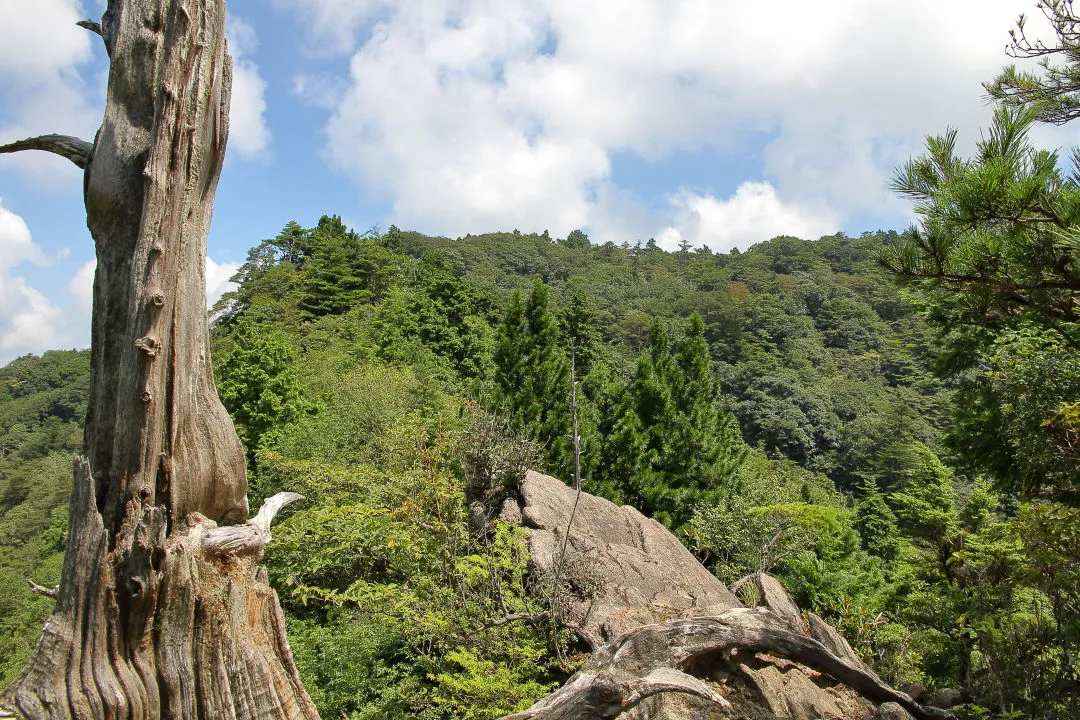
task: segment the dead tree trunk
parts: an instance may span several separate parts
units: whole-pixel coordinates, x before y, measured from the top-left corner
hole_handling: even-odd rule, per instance
[[[85,434],[84,458],[76,460],[67,553],[56,607],[28,664],[14,684],[0,696],[0,717],[66,718],[318,718],[302,686],[286,640],[280,604],[259,565],[274,511],[299,496],[288,494],[272,499],[254,520],[248,521],[244,454],[233,426],[217,396],[208,353],[204,265],[207,233],[227,139],[231,67],[224,40],[224,0],[110,0],[101,23],[79,23],[102,36],[111,61],[105,118],[93,144],[53,134],[0,147],[0,153],[36,148],[63,155],[85,169],[85,204],[97,254],[92,333],[92,388]]]

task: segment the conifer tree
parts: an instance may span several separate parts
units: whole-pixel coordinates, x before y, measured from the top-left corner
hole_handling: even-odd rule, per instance
[[[527,301],[523,306],[520,291],[515,290],[499,334],[495,353],[496,379],[501,398],[511,414],[515,428],[538,442],[542,450],[546,470],[561,477],[568,477],[571,457],[569,435],[571,423],[567,397],[569,392],[569,368],[555,320],[549,306],[549,289],[537,276]]]
[[[639,509],[674,528],[686,523],[697,505],[708,500],[737,469],[745,458],[746,449],[734,418],[719,407],[719,384],[713,374],[702,320],[696,313],[689,321],[685,334],[675,350],[661,321],[654,322],[650,330],[650,349],[640,357],[630,393],[637,423],[624,419],[621,429],[623,441],[632,446],[636,442],[634,435],[639,427],[645,439],[640,471],[626,480],[628,497]]]
[[[598,358],[601,340],[600,332],[595,314],[589,303],[587,294],[579,288],[573,291],[568,305],[560,315],[560,324],[563,337],[568,341],[573,341],[575,348],[576,366],[579,376],[585,377],[589,372]]]
[[[398,272],[403,258],[387,249],[373,239],[364,237],[346,227],[339,216],[323,216],[315,229],[311,230],[307,253],[311,255],[304,268],[304,283],[300,303],[301,310],[309,317],[343,314],[353,307],[380,297],[388,290]]]
[[[596,362],[582,383],[586,401],[583,406],[582,421],[583,444],[586,450],[583,457],[586,490],[620,504],[632,502],[626,484],[647,469],[646,457],[647,437],[638,418],[626,383],[618,377],[614,368],[607,362]]]
[[[659,473],[666,481],[669,511],[675,517],[688,517],[693,511],[693,506],[715,492],[723,481],[731,476],[743,461],[746,451],[738,426],[733,417],[719,408],[719,385],[713,373],[708,345],[704,337],[704,325],[700,316],[695,312],[691,317],[673,358],[670,382],[672,409],[668,430],[667,451],[660,456]]]
[[[875,482],[869,481],[862,486],[862,497],[857,505],[854,524],[861,537],[863,547],[870,553],[890,563],[894,562],[900,555],[900,539],[896,516],[888,505]]]
[[[505,316],[499,330],[494,353],[495,371],[495,378],[500,398],[513,417],[516,425],[521,426],[520,408],[524,406],[526,367],[525,351],[528,328],[524,314],[524,306],[520,289],[514,289]]]
[[[527,360],[525,422],[524,430],[539,441],[548,470],[560,476],[567,478],[571,460],[569,435],[571,426],[570,411],[567,396],[569,389],[569,367],[555,319],[549,307],[549,289],[538,276],[534,282],[525,310],[527,330],[526,356]]]
[[[946,577],[950,577],[954,568],[949,562],[960,527],[952,472],[924,443],[916,442],[912,444],[909,464],[902,472],[902,480],[899,489],[891,493],[889,497],[903,528],[914,538],[936,553],[940,568]]]

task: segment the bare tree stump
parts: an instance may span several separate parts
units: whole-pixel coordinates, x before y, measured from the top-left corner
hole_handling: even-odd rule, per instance
[[[281,608],[259,564],[274,511],[296,497],[276,497],[249,523],[244,456],[237,434],[216,393],[208,351],[204,265],[206,239],[228,134],[231,64],[224,41],[224,0],[111,0],[100,23],[79,23],[101,35],[111,60],[105,116],[94,143],[52,134],[0,147],[0,153],[34,149],[58,153],[85,169],[86,218],[97,249],[92,335],[91,392],[82,458],[77,460],[65,567],[55,609],[27,666],[12,686],[0,696],[0,716],[39,719],[154,718],[318,718],[317,712],[303,689],[286,640]]]

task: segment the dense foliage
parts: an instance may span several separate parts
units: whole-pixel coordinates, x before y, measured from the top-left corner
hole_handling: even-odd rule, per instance
[[[532,700],[574,666],[575,648],[553,619],[558,617],[557,591],[526,575],[519,539],[508,528],[477,533],[467,502],[499,503],[512,479],[508,468],[528,463],[569,480],[572,475],[570,376],[576,377],[582,478],[585,488],[637,506],[673,527],[725,580],[763,568],[779,573],[807,606],[833,615],[855,606],[862,617],[885,611],[891,597],[886,562],[870,555],[856,530],[858,504],[845,492],[875,483],[892,490],[903,470],[904,447],[935,447],[949,394],[925,369],[929,338],[875,263],[875,253],[898,236],[830,237],[812,242],[783,237],[731,255],[590,244],[583,232],[566,242],[512,232],[451,240],[398,231],[354,233],[329,216],[310,229],[290,222],[277,237],[256,245],[238,276],[239,287],[215,309],[215,364],[221,394],[248,449],[253,501],[281,487],[302,491],[310,500],[283,520],[267,560],[293,626],[293,649],[320,705],[328,715],[461,717],[506,711]],[[539,452],[531,456],[517,434],[533,438]],[[902,672],[919,677],[917,663],[909,662]],[[524,618],[479,629],[506,617]]]
[[[489,718],[524,707],[563,680],[583,656],[560,612],[568,578],[531,576],[522,532],[491,518],[526,467],[536,467],[664,521],[725,583],[758,571],[776,574],[800,605],[833,621],[886,681],[961,688],[968,717],[1075,718],[1080,710],[1080,359],[1080,171],[1027,139],[1037,121],[1065,122],[1076,114],[1076,21],[1068,1],[1044,4],[1060,44],[1035,46],[1018,34],[1016,55],[1065,59],[1040,74],[1009,69],[987,88],[1002,104],[972,159],[957,156],[955,131],[928,140],[926,153],[899,170],[893,187],[915,201],[920,223],[912,230],[804,240],[783,235],[741,252],[663,251],[654,243],[594,245],[580,229],[561,239],[515,231],[452,239],[399,230],[355,232],[330,215],[308,229],[293,221],[251,250],[232,291],[214,308],[214,358],[220,393],[247,448],[252,501],[286,488],[308,497],[282,517],[267,555],[270,577],[282,597],[298,666],[325,718]],[[10,680],[29,651],[50,603],[25,587],[26,577],[48,587],[59,579],[72,452],[78,450],[88,386],[87,353],[53,352],[19,359],[0,370],[0,684]]]
[[[89,354],[84,351],[51,351],[41,357],[23,356],[0,369],[0,686],[10,682],[21,668],[37,640],[42,625],[52,606],[51,600],[31,593],[26,583],[27,578],[47,588],[56,585],[60,578],[72,474],[71,452],[81,447],[83,422],[89,391]]]
[[[579,657],[571,636],[558,623],[558,590],[529,575],[521,535],[507,526],[478,524],[470,502],[499,503],[525,464],[572,478],[570,375],[575,376],[584,487],[666,521],[724,581],[762,570],[778,574],[801,605],[834,620],[888,680],[964,687],[985,704],[1032,703],[1032,689],[1017,692],[1004,652],[1052,661],[1053,621],[1071,613],[1072,562],[1068,543],[1030,543],[1071,527],[1068,506],[1021,508],[996,493],[954,447],[968,425],[954,389],[981,382],[989,392],[1026,398],[1003,411],[1029,420],[1021,448],[1068,440],[1076,410],[1066,403],[1071,359],[1067,343],[1037,334],[1058,386],[1041,383],[1042,371],[1020,361],[1033,341],[1023,333],[1000,340],[993,373],[934,376],[942,344],[931,323],[909,309],[876,258],[906,250],[893,232],[805,241],[784,236],[732,255],[589,244],[582,232],[572,243],[512,233],[449,240],[398,231],[354,233],[330,217],[309,229],[294,223],[252,250],[237,287],[216,309],[215,359],[220,391],[248,448],[253,500],[287,487],[309,497],[280,523],[267,558],[287,612],[297,660],[324,715],[356,717],[492,717],[527,704],[565,677]],[[51,464],[55,484],[35,486],[47,525],[19,526],[18,556],[4,563],[11,585],[10,653],[25,652],[48,605],[19,586],[26,575],[43,584],[56,581],[70,449],[77,448],[78,397],[62,383],[86,383],[84,354],[70,357],[81,373],[64,375],[56,353],[9,365],[4,431],[27,449],[5,452],[5,483],[14,488],[35,462]],[[8,493],[0,523],[32,498]],[[352,266],[339,268],[321,255],[344,252]],[[1029,573],[1036,560],[1056,573]]]

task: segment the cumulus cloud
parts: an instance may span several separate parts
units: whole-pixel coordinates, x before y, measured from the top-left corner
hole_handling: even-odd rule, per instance
[[[240,264],[230,262],[218,263],[206,256],[206,290],[207,308],[212,307],[221,297],[225,293],[236,289],[237,285],[229,280],[239,271]]]
[[[310,54],[322,56],[350,53],[354,49],[357,37],[372,21],[380,17],[384,10],[394,5],[394,0],[320,0],[310,3],[299,0],[279,0],[278,4],[286,6],[292,5],[301,12],[309,32],[307,50]]]
[[[403,1],[278,0],[295,8],[313,46],[351,56],[345,90],[334,97],[317,90],[335,85],[299,75],[296,87],[334,105],[326,130],[328,162],[393,202],[393,221],[422,229],[453,234],[497,227],[549,228],[558,235],[589,221],[624,232],[602,205],[623,188],[610,188],[612,155],[629,152],[654,161],[675,152],[736,152],[751,139],[766,138],[759,173],[793,225],[786,233],[859,214],[903,216],[906,210],[885,188],[893,167],[920,150],[923,136],[953,125],[970,129],[969,144],[988,118],[980,84],[1004,65],[1003,49],[1018,9],[1014,0],[914,1],[901,4],[830,0],[760,4],[721,0],[492,0]],[[763,195],[745,189],[718,204],[764,203]],[[668,218],[654,229],[677,225],[674,214],[695,215],[677,202]],[[809,220],[805,208],[816,204],[825,209]]]
[[[12,270],[27,262],[38,266],[48,264],[49,258],[33,240],[29,229],[21,217],[0,205],[0,364],[19,355],[55,347],[60,339],[57,326],[64,319],[61,309],[53,304],[40,292],[26,283],[24,278],[12,274]]]
[[[233,80],[230,110],[230,126],[229,149],[246,160],[262,156],[271,143],[271,135],[265,117],[267,106],[265,97],[267,85],[260,73],[258,65],[249,58],[258,48],[257,36],[252,26],[236,16],[229,15],[227,27],[227,38],[233,59]]]
[[[94,99],[78,69],[92,58],[91,43],[95,37],[74,23],[85,17],[82,5],[76,0],[40,0],[34,3],[0,2],[0,105],[4,110],[0,117],[0,143],[24,137],[55,132],[91,138],[100,120],[102,99]],[[66,160],[42,153],[20,153],[9,157],[4,161],[30,171],[39,182],[49,183],[75,176],[78,170]]]
[[[683,191],[672,197],[671,202],[676,224],[663,230],[657,240],[665,249],[674,250],[685,239],[693,247],[707,246],[716,251],[727,251],[734,247],[742,249],[779,235],[790,235],[806,238],[816,238],[839,230],[839,218],[834,212],[820,205],[803,206],[782,202],[773,186],[763,182],[744,182],[729,199],[718,199],[710,195],[701,195]]]
[[[82,265],[68,283],[68,291],[74,306],[82,316],[86,318],[88,324],[93,302],[93,285],[96,266],[96,259],[87,262]]]
[[[376,27],[374,35],[351,60],[349,86],[336,107],[327,128],[329,162],[360,179],[374,192],[388,195],[394,204],[395,223],[452,234],[493,227],[549,228],[560,235],[585,224],[589,213],[591,188],[608,174],[611,163],[603,147],[587,137],[554,136],[544,132],[537,118],[499,78],[511,62],[526,62],[545,38],[543,16],[526,3],[495,3],[480,13],[462,17],[459,28],[448,27],[451,18],[408,6],[394,13],[388,25]]]

